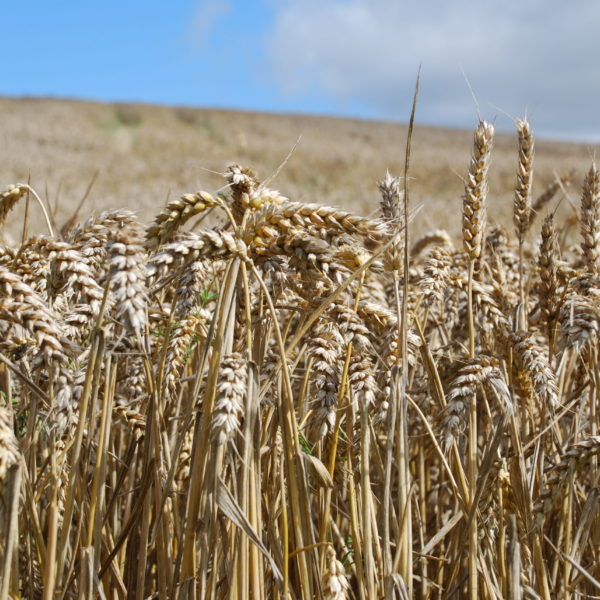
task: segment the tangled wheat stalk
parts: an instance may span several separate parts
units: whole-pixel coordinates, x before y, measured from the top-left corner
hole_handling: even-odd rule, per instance
[[[110,211],[67,230],[63,236],[51,234],[0,247],[0,272],[0,600],[7,598],[336,598],[573,598],[597,596],[600,576],[598,502],[599,376],[598,173],[593,166],[584,181],[580,217],[581,251],[562,247],[561,224],[547,216],[537,234],[533,221],[561,189],[557,182],[532,201],[533,136],[527,121],[518,121],[519,155],[514,203],[515,235],[485,225],[486,204],[495,200],[486,180],[492,151],[493,125],[478,124],[462,202],[463,245],[457,248],[448,233],[437,228],[405,247],[401,181],[389,174],[380,182],[381,217],[367,218],[341,209],[287,199],[243,166],[227,168],[225,192],[213,195],[203,190],[172,201],[145,227],[128,211]],[[0,226],[24,196],[32,189],[18,184],[0,194]],[[210,212],[221,221],[213,227],[190,227],[190,217]],[[407,405],[400,424],[396,419],[399,396]]]

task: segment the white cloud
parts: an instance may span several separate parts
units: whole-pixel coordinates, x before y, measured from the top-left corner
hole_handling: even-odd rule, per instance
[[[189,39],[197,46],[202,46],[206,44],[209,36],[214,31],[220,20],[227,16],[231,11],[231,3],[227,0],[202,0],[199,4],[188,31]]]
[[[418,118],[423,122],[469,127],[476,120],[476,112],[461,70],[461,66],[474,88],[484,117],[491,118],[500,113],[493,105],[515,116],[521,116],[527,108],[537,132],[547,135],[600,141],[600,3],[587,0],[503,0],[432,0],[417,2],[406,0],[287,0],[280,5],[266,44],[277,82],[283,92],[290,95],[322,93],[346,112],[360,106],[372,116],[405,120],[408,116],[417,69],[422,64],[422,88],[418,108]]]

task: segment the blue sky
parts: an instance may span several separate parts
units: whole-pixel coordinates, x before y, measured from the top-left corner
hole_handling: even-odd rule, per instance
[[[600,143],[600,3],[593,0],[424,0],[418,3],[410,0],[180,0],[165,2],[129,0],[30,2],[2,2],[2,17],[0,94],[71,97],[112,101],[119,100],[270,111],[312,113],[405,121],[408,117],[417,68],[422,64],[422,89],[417,114],[418,122],[456,127],[473,127],[478,111],[465,80],[469,78],[483,118],[496,119],[499,129],[510,129],[511,119],[527,112],[538,135]]]

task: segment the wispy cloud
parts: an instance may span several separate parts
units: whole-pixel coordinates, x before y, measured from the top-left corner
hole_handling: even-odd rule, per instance
[[[519,117],[527,109],[539,132],[547,136],[600,140],[600,112],[597,107],[600,94],[600,46],[597,35],[600,18],[600,3],[586,0],[506,0],[499,2],[476,0],[432,0],[418,3],[407,0],[288,0],[280,4],[266,42],[275,78],[284,94],[296,95],[321,93],[345,112],[361,112],[373,117],[407,119],[417,68],[422,63],[422,89],[418,112],[421,121],[446,125],[469,126],[477,114],[460,67],[472,83],[484,116],[489,117],[500,113],[495,107]]]
[[[203,47],[208,41],[210,35],[216,28],[221,20],[225,18],[232,10],[232,6],[228,0],[203,0],[199,5],[188,29],[188,36],[193,45],[199,47]]]

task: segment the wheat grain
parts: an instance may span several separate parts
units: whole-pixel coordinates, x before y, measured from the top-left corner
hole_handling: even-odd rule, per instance
[[[473,152],[470,166],[465,183],[465,194],[463,200],[463,241],[464,249],[472,260],[477,259],[481,253],[486,213],[485,202],[488,189],[487,176],[494,132],[494,126],[481,120],[475,131]]]
[[[543,520],[544,516],[548,514],[566,482],[567,478],[573,475],[575,469],[584,465],[593,457],[600,453],[600,436],[590,436],[590,437],[570,445],[561,457],[560,461],[555,466],[550,468],[545,479],[545,488],[536,500],[534,510],[537,514],[538,524]]]
[[[0,228],[5,223],[8,213],[12,210],[19,200],[29,193],[29,187],[24,184],[17,184],[15,185],[9,185],[4,191],[0,193]]]
[[[581,210],[580,221],[581,233],[583,240],[581,245],[588,270],[592,273],[596,274],[600,273],[600,174],[594,165],[592,165],[584,180],[581,202]]]
[[[350,587],[343,564],[337,558],[334,549],[328,545],[327,554],[327,569],[323,575],[322,587],[323,587],[324,600],[346,600]]]
[[[246,379],[247,367],[246,362],[239,353],[232,353],[223,358],[219,373],[219,382],[217,386],[217,395],[214,412],[212,418],[212,436],[215,444],[222,445],[229,441],[239,429],[243,413],[243,402],[246,391]]]
[[[143,251],[139,234],[133,229],[125,229],[115,233],[107,243],[106,247],[109,266],[107,277],[115,303],[115,318],[121,322],[127,330],[134,332],[137,337],[141,337],[147,324],[147,304],[146,275],[144,266]]]
[[[62,342],[63,333],[59,328],[59,318],[44,303],[35,291],[22,281],[20,277],[0,267],[0,320],[14,323],[31,333],[45,359],[62,361],[66,360],[67,352]]]
[[[457,375],[452,382],[446,399],[447,403],[441,417],[441,428],[446,452],[466,426],[466,414],[472,396],[477,393],[477,388],[485,384],[495,390],[503,403],[503,408],[510,408],[512,403],[509,390],[499,369],[499,362],[491,357],[483,356],[468,361],[459,370]]]
[[[312,371],[314,375],[314,385],[316,390],[314,395],[316,407],[313,407],[314,415],[311,426],[315,433],[316,439],[320,439],[328,433],[333,432],[336,421],[336,409],[341,373],[341,365],[343,345],[344,340],[338,328],[335,324],[317,324],[311,332],[309,337],[310,343],[306,356],[312,359]]]
[[[550,366],[549,361],[543,350],[536,344],[533,336],[524,332],[520,332],[510,335],[510,341],[514,352],[515,362],[520,374],[528,380],[539,400],[553,410],[558,407],[558,387],[556,377]]]
[[[524,119],[516,122],[519,144],[519,162],[517,170],[517,184],[515,189],[514,208],[513,219],[519,244],[523,244],[527,232],[530,226],[531,220],[531,191],[533,172],[533,165],[534,145],[533,136],[528,120]]]
[[[232,257],[237,256],[243,259],[247,259],[247,248],[244,242],[229,232],[219,232],[208,230],[183,236],[178,240],[162,247],[160,251],[151,258],[147,270],[149,276],[162,275],[183,267],[198,260],[202,257],[213,258]]]
[[[401,215],[401,201],[402,197],[401,180],[399,177],[393,177],[388,171],[385,178],[378,183],[379,190],[382,198],[381,205],[382,216],[386,221],[399,222]]]
[[[306,204],[295,202],[285,202],[281,204],[268,204],[260,210],[253,214],[248,223],[245,235],[245,240],[259,238],[266,244],[275,231],[283,233],[291,229],[314,227],[319,230],[326,230],[341,233],[345,233],[352,236],[357,235],[379,242],[383,241],[388,234],[390,228],[384,222],[356,215],[350,212],[335,208],[313,204]]]
[[[416,240],[411,248],[410,253],[413,259],[419,256],[427,247],[432,246],[439,248],[445,248],[450,251],[454,249],[452,239],[449,233],[442,229],[438,229],[426,233]]]
[[[190,218],[204,211],[217,205],[217,202],[208,192],[200,191],[194,194],[185,194],[179,199],[171,201],[167,205],[156,217],[154,221],[146,230],[146,234],[145,247],[150,250],[154,250],[161,245],[171,241],[179,228],[183,226]]]
[[[561,330],[563,341],[563,345],[574,348],[579,351],[589,344],[596,342],[598,334],[600,330],[600,316],[596,305],[580,295],[572,294],[565,299],[560,311],[560,316]]]
[[[542,228],[538,262],[540,271],[539,300],[539,304],[543,314],[544,320],[551,325],[557,317],[560,304],[560,284],[558,276],[558,268],[560,260],[560,251],[558,241],[558,237],[554,225],[553,217],[550,214],[544,221]]]

